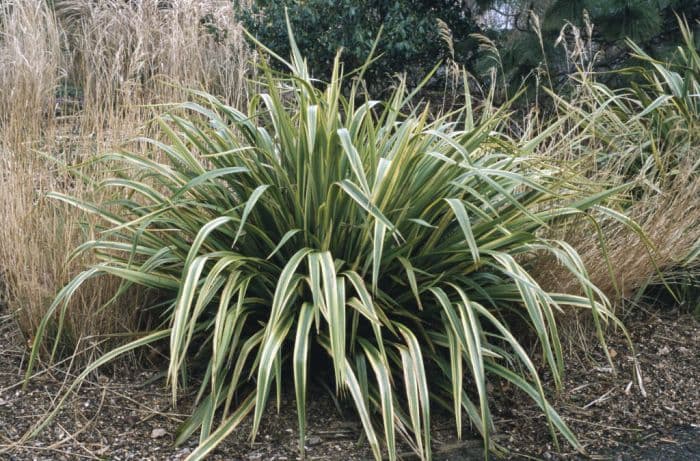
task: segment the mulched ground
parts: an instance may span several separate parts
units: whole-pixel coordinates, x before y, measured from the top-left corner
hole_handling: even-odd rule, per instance
[[[632,336],[643,375],[646,398],[632,381],[631,352],[620,332],[610,332],[608,345],[615,362],[616,374],[608,367],[600,347],[570,348],[563,393],[552,398],[552,403],[577,435],[592,459],[700,460],[700,322],[675,310],[654,311],[635,309],[625,322]],[[61,390],[73,375],[64,365],[45,370],[22,392],[20,382],[27,352],[14,325],[7,316],[0,318],[0,460],[68,460],[91,459],[130,460],[180,460],[185,458],[196,444],[195,438],[184,447],[172,447],[173,434],[189,409],[185,404],[173,410],[161,379],[142,384],[158,375],[152,370],[120,371],[117,376],[99,375],[70,397],[68,405],[52,425],[37,438],[24,444],[17,443],[25,431],[50,410]],[[327,393],[317,389],[309,397],[309,435],[307,439],[307,458],[318,460],[370,460],[370,452],[360,440],[361,426],[351,413],[340,411]],[[554,449],[540,413],[525,399],[514,395],[494,402],[498,442],[512,450],[512,459],[586,459],[563,446],[559,454]],[[282,403],[279,415],[272,411],[264,418],[261,432],[253,445],[248,441],[249,425],[243,425],[209,459],[272,460],[297,460],[296,415],[291,394]],[[434,425],[435,459],[466,460],[483,459],[479,440],[454,441],[450,421],[438,418]],[[402,459],[414,459],[405,451]]]
[[[646,396],[640,390],[633,373],[634,363],[631,352],[622,332],[610,332],[607,341],[610,354],[613,358],[615,372],[609,367],[601,347],[585,348],[571,348],[568,352],[564,391],[550,401],[577,436],[591,459],[700,460],[700,323],[690,315],[672,309],[660,310],[639,307],[633,310],[623,320],[632,338],[641,372],[641,377]],[[574,453],[554,453],[540,412],[526,400],[511,400],[510,417],[499,422],[504,444],[514,451],[544,458],[580,458]]]

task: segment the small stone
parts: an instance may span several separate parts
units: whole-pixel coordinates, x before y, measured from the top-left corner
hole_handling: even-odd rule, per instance
[[[320,437],[316,436],[310,436],[312,437],[308,437],[306,441],[306,445],[310,446],[314,446],[318,445],[322,443],[322,439]]]
[[[171,458],[171,461],[183,461],[191,454],[192,450],[191,448],[184,448],[180,450]]]
[[[161,428],[156,428],[152,430],[150,437],[153,439],[158,439],[163,437],[167,435],[167,431],[165,429]]]

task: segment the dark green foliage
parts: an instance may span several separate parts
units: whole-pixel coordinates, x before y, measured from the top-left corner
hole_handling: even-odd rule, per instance
[[[381,57],[367,75],[370,86],[384,89],[390,85],[390,76],[396,73],[408,73],[410,83],[418,81],[442,59],[449,57],[484,79],[494,62],[476,52],[476,41],[470,34],[482,33],[494,41],[498,49],[502,75],[499,83],[506,82],[509,95],[538,69],[546,67],[555,85],[565,80],[565,75],[573,70],[563,47],[554,45],[562,27],[568,23],[585,30],[586,20],[592,25],[594,48],[604,52],[598,55],[597,67],[604,70],[624,66],[628,55],[623,41],[629,37],[646,50],[663,51],[668,43],[676,43],[681,38],[675,14],[686,16],[692,26],[700,15],[700,2],[679,0],[556,0],[548,2],[535,2],[523,0],[481,0],[477,2],[458,0],[404,0],[393,2],[374,0],[308,0],[257,0],[250,9],[242,9],[241,18],[245,26],[254,36],[282,57],[290,53],[284,16],[287,10],[300,47],[305,54],[313,77],[325,79],[329,76],[332,61],[337,51],[343,48],[343,62],[347,68],[357,68],[366,60],[380,31],[383,27],[377,50]],[[540,27],[534,27],[530,19],[530,9],[538,15]],[[448,36],[440,35],[440,20],[449,30]],[[487,26],[478,27],[479,19],[492,18]]]
[[[539,67],[546,68],[555,86],[566,80],[565,75],[574,70],[563,46],[554,46],[563,27],[570,24],[581,29],[581,36],[586,40],[586,27],[591,25],[593,49],[587,51],[596,52],[595,70],[608,70],[622,67],[628,64],[628,50],[624,43],[625,39],[631,39],[643,49],[653,51],[656,56],[675,51],[669,44],[675,44],[682,39],[682,32],[678,25],[676,14],[687,18],[692,28],[700,16],[700,2],[679,0],[555,0],[544,5],[529,1],[480,1],[481,14],[502,10],[508,5],[509,16],[503,16],[502,28],[496,27],[486,31],[486,35],[495,41],[498,47],[504,80],[510,87],[518,87]],[[538,17],[539,28],[533,23],[530,13],[531,8]],[[482,59],[479,67],[490,66],[488,59]]]
[[[674,13],[687,16],[691,20],[700,14],[700,2],[690,0],[557,0],[542,3],[544,7],[535,2],[523,0],[515,1],[494,0],[481,2],[482,12],[491,9],[499,10],[505,3],[509,4],[514,16],[518,17],[521,23],[525,22],[528,12],[532,10],[539,15],[544,33],[557,35],[564,24],[568,22],[583,28],[586,15],[594,25],[600,39],[611,42],[623,40],[628,38],[642,43],[669,32],[667,25],[676,31]],[[525,24],[520,24],[517,28],[525,29]]]
[[[468,60],[476,45],[467,35],[477,30],[471,13],[464,0],[406,0],[391,2],[379,0],[310,0],[306,1],[286,0],[260,0],[255,2],[251,10],[244,13],[241,18],[249,31],[278,54],[286,57],[290,51],[285,20],[285,10],[287,11],[300,48],[306,57],[313,76],[317,78],[329,78],[334,57],[339,49],[343,48],[343,62],[347,68],[356,68],[366,60],[380,31],[383,27],[376,51],[382,55],[368,75],[371,85],[376,78],[382,79],[381,86],[386,86],[387,75],[408,72],[409,77],[419,79],[437,64],[439,60],[450,55],[450,47],[439,35],[438,20],[444,21],[451,30],[456,58],[462,62]]]

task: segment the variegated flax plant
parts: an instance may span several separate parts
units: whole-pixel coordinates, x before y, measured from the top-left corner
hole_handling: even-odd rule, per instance
[[[52,196],[105,219],[106,231],[76,250],[95,252],[102,261],[80,274],[60,292],[37,332],[28,375],[37,360],[44,335],[59,338],[62,307],[85,280],[107,274],[158,292],[158,304],[149,307],[163,319],[159,327],[97,359],[74,384],[121,353],[168,338],[169,344],[168,380],[173,401],[177,400],[193,363],[203,370],[196,409],[182,427],[176,442],[181,443],[199,431],[199,445],[189,459],[201,459],[249,416],[254,439],[272,391],[278,403],[287,375],[295,388],[300,450],[304,451],[309,356],[324,357],[331,387],[355,408],[374,456],[397,459],[397,433],[424,459],[431,459],[431,410],[439,406],[453,413],[457,435],[468,422],[483,436],[485,455],[501,449],[492,438],[494,427],[488,391],[490,381],[505,381],[540,405],[552,436],[581,449],[574,435],[549,404],[537,369],[544,366],[560,388],[564,364],[556,317],[563,309],[589,309],[601,334],[606,323],[617,323],[604,296],[591,284],[576,252],[566,242],[546,240],[537,235],[545,226],[586,213],[615,191],[584,194],[563,172],[528,156],[531,149],[495,133],[507,116],[501,109],[476,117],[470,106],[434,119],[427,109],[410,109],[411,97],[401,80],[387,101],[372,101],[362,92],[361,69],[350,82],[338,57],[329,84],[313,80],[292,38],[293,53],[285,76],[263,67],[262,91],[251,99],[245,114],[201,92],[183,106],[189,116],[167,115],[160,121],[167,142],[151,141],[151,154],[109,153],[100,158],[115,174],[95,187],[114,189],[114,201],[91,204],[58,193]],[[554,293],[543,290],[527,270],[532,260],[544,251],[557,255],[563,271],[574,273],[582,287],[577,294]]]

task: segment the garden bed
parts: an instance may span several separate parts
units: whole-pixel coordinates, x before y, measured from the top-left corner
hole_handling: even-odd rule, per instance
[[[629,384],[632,379],[629,351],[621,333],[610,331],[609,344],[618,373],[614,375],[606,365],[600,348],[570,347],[563,393],[552,402],[593,459],[700,459],[700,324],[690,316],[671,310],[637,310],[625,320],[636,346],[647,396],[642,396],[637,386]],[[20,382],[27,355],[20,336],[6,315],[0,327],[0,458],[12,460],[57,460],[90,459],[131,460],[183,460],[196,444],[196,437],[179,449],[172,446],[173,435],[190,408],[186,402],[173,410],[162,380],[157,379],[156,370],[120,370],[115,376],[101,375],[83,385],[53,424],[36,439],[22,444],[16,443],[23,433],[50,410],[60,390],[72,376],[64,365],[45,370],[22,392]],[[371,452],[361,439],[361,426],[351,412],[341,413],[327,392],[320,388],[312,388],[309,400],[307,452],[309,459],[371,459]],[[496,440],[513,451],[513,460],[526,456],[548,459],[575,459],[581,457],[562,447],[563,454],[557,454],[548,436],[542,416],[528,401],[511,394],[512,398],[500,397],[493,407],[497,431]],[[249,425],[244,424],[209,459],[274,460],[297,459],[296,415],[293,395],[285,394],[279,415],[272,411],[265,417],[260,434],[252,445],[248,439]],[[438,415],[433,425],[436,459],[468,460],[481,458],[481,442],[467,432],[466,440],[459,442],[454,439],[451,421]],[[412,459],[404,448],[404,459]]]

